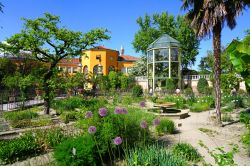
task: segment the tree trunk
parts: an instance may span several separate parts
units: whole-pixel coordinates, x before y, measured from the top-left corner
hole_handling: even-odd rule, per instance
[[[50,104],[51,104],[50,102],[51,98],[50,96],[51,90],[48,82],[51,78],[53,75],[53,70],[56,66],[56,62],[55,64],[51,64],[49,71],[45,74],[43,82],[44,94],[45,92],[44,96],[45,94],[44,99],[44,114],[49,114],[50,112]]]
[[[221,29],[222,31],[221,23],[216,23],[218,24],[214,26],[213,31],[213,40],[214,58],[214,73],[215,83],[214,85],[216,101],[215,102],[216,109],[217,119],[218,124],[221,124],[221,109],[220,111],[221,105],[221,96],[220,83],[221,65],[221,56],[220,58],[221,50]]]

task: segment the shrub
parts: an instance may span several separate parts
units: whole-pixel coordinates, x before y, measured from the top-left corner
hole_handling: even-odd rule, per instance
[[[210,108],[215,108],[215,100],[213,96],[204,96],[197,98],[197,102],[200,103],[204,103],[208,104]]]
[[[132,89],[132,96],[137,97],[139,97],[143,95],[143,90],[141,86],[139,85],[135,85]]]
[[[199,93],[204,94],[205,94],[205,93],[207,90],[209,86],[208,81],[204,78],[200,78],[197,85],[197,89]]]
[[[64,112],[60,115],[60,119],[65,123],[70,123],[68,122],[73,121],[77,120],[77,112],[73,111],[69,112]]]
[[[201,158],[200,154],[198,153],[197,149],[196,149],[191,145],[187,143],[179,143],[177,144],[172,147],[172,151],[175,155],[185,159],[185,160],[190,161],[196,161],[196,162],[200,160]]]
[[[74,111],[76,107],[77,108],[81,108],[93,110],[97,110],[101,107],[107,103],[107,101],[103,99],[95,99],[86,100],[81,97],[75,96],[76,97],[72,97],[61,100],[55,100],[52,104],[52,108],[56,110],[59,114],[63,113],[65,111]]]
[[[247,125],[249,125],[250,123],[250,109],[249,109],[245,111],[242,111],[240,114],[240,121],[246,124]]]
[[[109,72],[108,76],[110,84],[110,85],[113,90],[116,89],[116,88],[118,84],[118,82],[117,73],[113,71]]]
[[[128,75],[127,77],[124,73],[123,75],[119,77],[120,81],[121,87],[122,90],[126,90],[128,87]]]
[[[41,145],[44,151],[46,151],[48,149],[52,149],[56,147],[58,145],[64,140],[68,137],[63,134],[63,130],[60,128],[52,128],[48,129],[39,129],[31,131],[29,132],[32,133],[36,138],[36,142],[40,145]]]
[[[70,138],[64,141],[56,147],[55,151],[54,152],[54,157],[56,160],[58,165],[65,166],[71,165],[72,166],[77,166],[81,165],[83,166],[96,165],[95,150],[95,144],[93,140],[89,135],[84,135],[86,136],[83,136],[75,138]]]
[[[233,74],[231,73],[229,74],[221,74],[221,89],[224,90],[222,91],[226,93],[230,93],[230,92],[234,87],[236,90],[239,89],[239,84],[241,80],[239,77],[238,78],[234,72]]]
[[[138,165],[161,166],[182,166],[186,165],[184,161],[180,158],[174,155],[170,152],[165,150],[165,148],[158,145],[152,145],[150,146],[138,148],[140,147],[138,147],[129,151],[128,157],[126,160],[128,163],[128,165]]]
[[[168,102],[172,102],[176,104],[175,107],[178,109],[183,109],[185,106],[185,99],[184,98],[180,96],[169,95],[165,97],[164,100],[164,101]]]
[[[53,124],[51,119],[47,118],[42,118],[44,119],[34,119],[36,120],[28,119],[20,120],[10,121],[10,123],[11,127],[16,128],[21,128],[32,127],[36,127],[45,126]]]
[[[3,117],[7,120],[17,121],[18,120],[30,119],[38,117],[38,113],[34,112],[33,111],[28,109],[29,110],[18,111],[8,112],[4,112]]]
[[[190,111],[193,112],[200,112],[205,111],[209,109],[209,105],[206,103],[192,103],[194,104],[190,107]]]
[[[167,93],[174,93],[175,89],[175,87],[176,87],[172,78],[167,78],[166,81],[166,87]]]
[[[2,162],[7,163],[12,163],[16,161],[22,160],[28,157],[29,156],[31,156],[42,153],[42,149],[40,145],[35,141],[35,137],[30,133],[24,135],[19,138],[16,138],[11,140],[5,141],[1,141],[0,144],[0,158]]]
[[[188,97],[190,97],[194,96],[194,94],[193,89],[189,86],[185,89],[184,90],[184,95]]]
[[[165,118],[163,119],[161,119],[160,124],[160,125],[156,127],[156,129],[158,133],[159,134],[163,134],[161,133],[168,134],[173,134],[175,130],[175,125],[173,121]]]
[[[157,103],[156,102],[158,98],[158,96],[153,96],[149,98],[153,103]]]

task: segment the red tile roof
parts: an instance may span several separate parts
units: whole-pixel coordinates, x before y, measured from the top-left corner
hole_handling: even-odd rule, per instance
[[[140,58],[128,55],[120,55],[119,58],[121,61],[138,61]]]
[[[79,64],[80,63],[80,59],[78,58],[66,58],[68,59],[63,59],[58,63],[62,63],[73,64]]]
[[[86,50],[106,50],[117,51],[118,53],[118,51],[113,49],[107,48],[104,46],[98,46],[94,47]]]

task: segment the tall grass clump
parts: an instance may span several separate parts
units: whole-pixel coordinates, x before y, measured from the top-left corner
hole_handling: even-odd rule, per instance
[[[179,143],[177,144],[172,147],[172,151],[175,155],[180,157],[188,161],[194,161],[192,162],[199,161],[201,159],[201,155],[198,153],[197,149],[196,149],[191,145],[187,143]]]
[[[177,156],[176,156],[169,151],[168,152],[165,148],[158,145],[149,145],[151,146],[141,147],[137,147],[129,151],[129,154],[127,159],[125,160],[127,161],[129,166],[135,166],[133,165],[141,166],[145,165],[150,166],[182,166],[186,165],[184,161],[180,158]]]

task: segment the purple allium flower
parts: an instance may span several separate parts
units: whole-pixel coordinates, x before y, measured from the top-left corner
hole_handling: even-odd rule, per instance
[[[101,117],[105,117],[107,114],[107,109],[105,108],[100,108],[99,110],[99,114]]]
[[[85,114],[85,118],[87,119],[92,117],[93,115],[94,114],[90,111],[87,111]]]
[[[122,114],[127,114],[128,112],[126,108],[123,108],[123,110]]]
[[[140,127],[144,129],[147,128],[147,122],[146,121],[142,121],[140,124]]]
[[[146,105],[144,101],[141,101],[140,103],[140,107],[145,107]]]
[[[88,128],[88,132],[91,134],[95,134],[96,132],[96,127],[95,126],[91,126]]]
[[[114,113],[117,114],[122,114],[123,112],[123,108],[117,107],[116,106]]]
[[[113,141],[114,144],[116,145],[120,145],[122,142],[122,138],[120,137],[116,137]]]
[[[153,125],[155,126],[159,126],[160,124],[160,120],[161,119],[157,118],[153,120]]]

